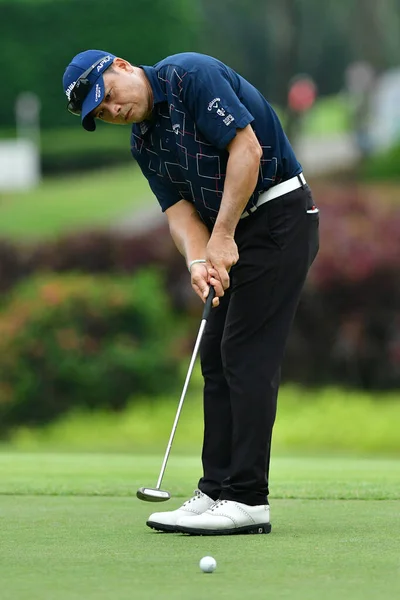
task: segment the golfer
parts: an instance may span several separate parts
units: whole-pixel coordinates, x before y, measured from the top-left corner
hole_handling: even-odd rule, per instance
[[[105,51],[87,50],[75,56],[65,70],[63,84],[70,112],[80,116],[83,128],[94,132],[97,119],[111,124],[132,125],[131,150],[167,218],[173,241],[186,261],[193,289],[204,302],[212,285],[215,290],[215,297],[200,351],[204,388],[204,438],[202,452],[203,474],[192,497],[176,510],[151,514],[146,524],[156,530],[210,535],[252,533],[267,533],[271,530],[268,485],[271,442],[284,349],[308,270],[318,251],[319,215],[301,167],[272,107],[258,90],[235,71],[215,58],[192,52],[173,55],[152,66],[138,66]]]

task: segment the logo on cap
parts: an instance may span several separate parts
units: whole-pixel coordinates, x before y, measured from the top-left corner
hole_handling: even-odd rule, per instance
[[[97,73],[99,73],[102,69],[104,65],[112,60],[111,56],[109,55],[108,55],[101,61],[97,67]]]
[[[71,93],[76,83],[76,81],[75,81],[71,83],[65,91],[67,98],[69,102],[70,100]]]
[[[101,96],[101,89],[99,84],[97,82],[95,90],[95,100],[97,103]]]

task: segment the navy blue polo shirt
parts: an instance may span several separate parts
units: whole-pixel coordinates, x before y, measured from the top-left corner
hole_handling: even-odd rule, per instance
[[[229,154],[226,147],[236,134],[236,130],[251,125],[263,150],[257,184],[246,208],[253,206],[262,191],[301,172],[301,166],[297,160],[275,112],[271,106],[257,89],[233,70],[218,60],[198,53],[182,53],[168,57],[152,67],[142,66],[152,88],[154,96],[154,108],[151,120],[132,125],[131,150],[158,201],[163,211],[183,199],[193,203],[206,224],[211,229],[216,219],[223,192]]]

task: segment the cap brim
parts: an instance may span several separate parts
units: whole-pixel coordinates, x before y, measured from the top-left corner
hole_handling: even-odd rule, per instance
[[[81,118],[82,126],[88,131],[93,131],[96,129],[96,125],[95,118],[91,114],[94,109],[99,106],[104,98],[105,92],[105,87],[102,75],[101,74],[93,85],[82,105],[82,113]]]

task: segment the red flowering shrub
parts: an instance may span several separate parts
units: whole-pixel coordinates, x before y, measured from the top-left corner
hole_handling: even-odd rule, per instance
[[[302,297],[290,339],[284,371],[287,377],[308,383],[342,383],[363,388],[378,389],[400,387],[400,204],[396,187],[348,185],[316,184],[313,188],[316,201],[320,208],[320,252],[310,272],[308,283]]]
[[[314,195],[321,210],[320,224],[321,246],[318,260],[312,270],[311,277],[318,289],[325,290],[339,284],[357,285],[366,281],[380,272],[400,272],[400,191],[389,187],[387,191],[370,186],[350,185],[335,186],[329,185],[315,185]]]

